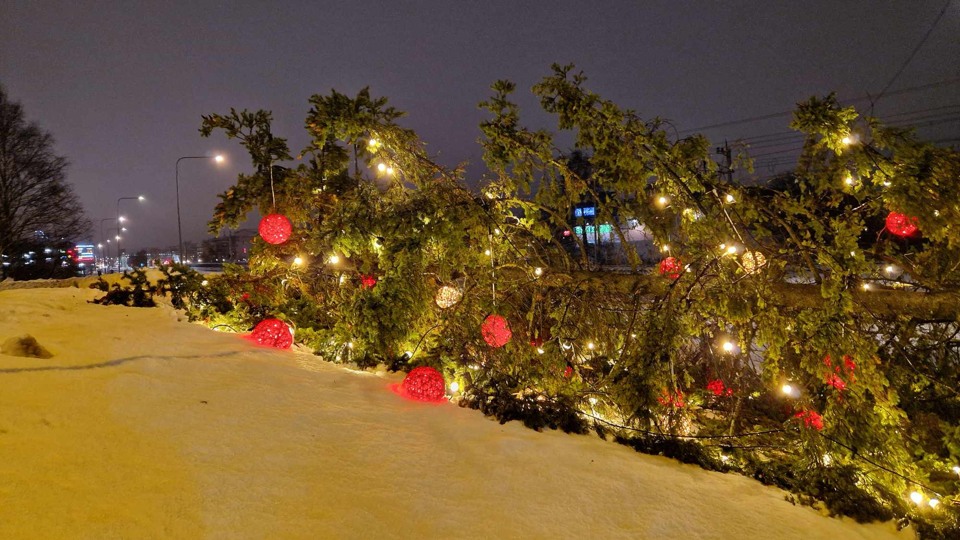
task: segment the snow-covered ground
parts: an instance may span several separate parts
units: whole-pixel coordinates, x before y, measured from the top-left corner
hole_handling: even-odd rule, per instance
[[[0,354],[0,538],[429,538],[840,539],[912,539],[889,524],[860,525],[785,502],[784,492],[735,475],[724,475],[650,456],[593,437],[531,431],[516,423],[504,425],[451,404],[427,405],[404,400],[387,389],[400,375],[359,373],[322,362],[312,355],[259,349],[242,338],[189,324],[169,308],[141,309],[87,304],[98,292],[70,287],[0,290],[0,342],[29,333],[54,356],[45,360]]]

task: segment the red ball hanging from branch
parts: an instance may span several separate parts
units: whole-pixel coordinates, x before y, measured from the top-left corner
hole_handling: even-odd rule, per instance
[[[909,216],[896,212],[890,212],[886,218],[885,227],[890,233],[900,237],[908,237],[913,236],[920,231],[917,222],[918,218]]]
[[[292,345],[293,339],[293,333],[290,327],[284,322],[273,318],[263,320],[256,325],[251,335],[251,339],[260,345],[272,347],[280,349],[287,349]]]
[[[512,334],[508,321],[500,315],[492,314],[487,317],[482,324],[481,331],[483,338],[487,344],[495,348],[501,347],[510,341]]]
[[[260,236],[268,243],[276,245],[282,244],[288,240],[292,232],[292,225],[289,219],[285,216],[281,214],[270,214],[261,219],[258,229]]]
[[[822,416],[814,410],[802,410],[794,414],[794,418],[800,419],[805,427],[820,431],[824,428],[824,424]]]
[[[733,396],[733,389],[726,387],[722,380],[718,379],[715,379],[708,382],[706,389],[711,392],[716,396]]]
[[[414,368],[405,378],[396,390],[399,395],[412,400],[430,402],[440,402],[444,400],[445,388],[444,378],[440,372],[434,368],[425,366]]]
[[[674,280],[678,279],[682,270],[682,266],[680,260],[674,257],[668,257],[659,262],[659,274]]]
[[[365,289],[371,289],[376,286],[378,281],[375,275],[369,274],[361,274],[360,279],[361,277],[361,287]]]

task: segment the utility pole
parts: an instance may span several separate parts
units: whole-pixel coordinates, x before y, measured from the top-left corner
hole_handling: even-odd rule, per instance
[[[726,139],[722,147],[716,147],[715,153],[723,156],[724,162],[720,164],[719,173],[722,176],[726,179],[727,183],[732,183],[733,179],[732,151]]]

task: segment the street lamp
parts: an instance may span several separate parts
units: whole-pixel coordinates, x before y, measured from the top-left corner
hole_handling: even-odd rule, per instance
[[[213,156],[184,156],[177,159],[175,168],[176,176],[176,198],[177,218],[178,230],[179,252],[180,264],[184,263],[182,232],[179,198],[179,162],[186,159],[212,159],[217,163],[221,163],[224,161],[224,157],[220,154]]]
[[[105,218],[100,220],[100,235],[101,241],[104,241],[109,244],[110,240],[105,237],[104,230],[103,226],[105,222],[110,221],[114,221],[118,218],[114,217]],[[106,261],[106,257],[103,256],[103,251],[101,248],[101,255],[104,260],[103,263],[104,269],[107,265]]]
[[[107,228],[106,231],[108,233],[114,233],[111,238],[105,238],[104,243],[108,244],[107,245],[107,253],[109,253],[109,245],[113,241],[119,243],[120,237],[120,232],[125,232],[128,230],[126,228],[121,226],[122,227],[115,227]],[[103,266],[105,270],[107,266],[107,259],[108,258],[104,257]],[[102,250],[101,253],[103,255]],[[119,259],[119,252],[118,257]]]
[[[117,203],[117,215],[116,219],[118,223],[118,228],[120,228],[120,223],[122,223],[123,219],[120,215],[120,202],[123,200],[137,200],[142,202],[146,198],[142,195],[131,197],[122,197],[118,198]],[[117,241],[117,270],[119,273],[120,269],[121,252],[120,249],[120,239],[119,232],[118,230]]]

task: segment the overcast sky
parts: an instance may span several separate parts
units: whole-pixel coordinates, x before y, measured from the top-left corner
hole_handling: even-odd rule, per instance
[[[200,115],[237,108],[273,110],[276,134],[290,138],[295,152],[306,142],[302,127],[309,95],[337,90],[352,95],[365,85],[409,115],[401,123],[416,130],[441,162],[450,165],[469,159],[471,180],[482,177],[477,125],[485,116],[476,108],[496,78],[516,81],[522,113],[536,127],[552,127],[535,110],[528,88],[548,73],[551,62],[574,63],[588,75],[590,89],[644,115],[668,118],[680,131],[790,110],[798,100],[835,90],[843,100],[880,92],[901,68],[942,11],[945,0],[877,1],[569,1],[404,1],[66,2],[0,0],[0,81],[10,97],[23,103],[28,117],[56,136],[57,151],[71,161],[68,175],[93,221],[115,215],[117,197],[144,194],[146,203],[123,202],[123,215],[130,215],[129,247],[176,245],[174,166],[178,156],[226,154],[226,166],[197,159],[180,163],[184,240],[200,240],[217,198],[250,163],[242,148],[222,137],[199,138]],[[874,111],[893,120],[926,122],[925,135],[948,144],[960,135],[960,1],[955,0]],[[716,141],[785,131],[790,117],[784,116],[705,130]],[[757,138],[759,157],[775,167],[786,146],[761,146]]]

